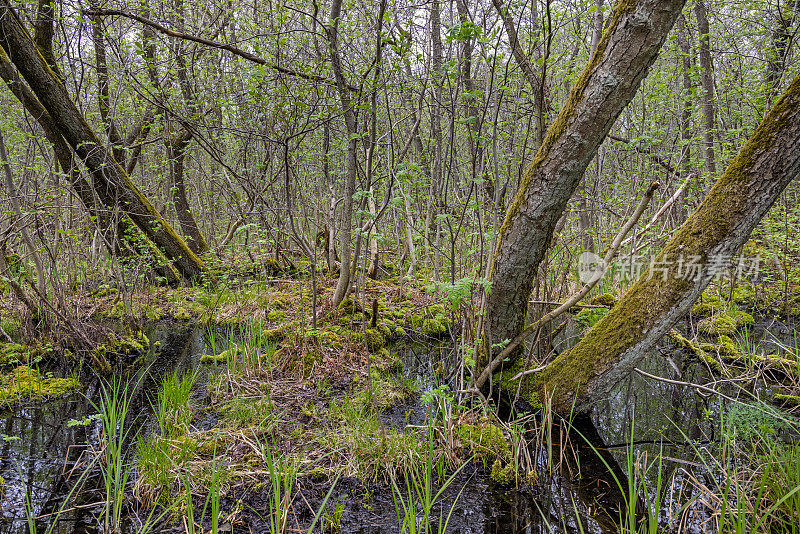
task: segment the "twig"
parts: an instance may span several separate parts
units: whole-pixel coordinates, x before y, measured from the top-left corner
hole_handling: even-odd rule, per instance
[[[480,389],[489,377],[505,358],[509,356],[514,349],[536,330],[570,309],[595,287],[603,276],[598,276],[560,306],[527,327],[496,356],[483,371],[475,382],[475,388]],[[603,267],[609,265],[621,246],[623,240],[626,235],[636,224],[652,198],[655,191],[660,186],[659,182],[652,182],[649,187],[636,210],[629,220],[623,225],[603,260]],[[519,374],[514,378],[520,378],[523,374]]]
[[[13,343],[13,339],[3,330],[1,326],[0,327],[0,334],[1,334],[7,339],[9,343]]]
[[[633,368],[636,372],[645,377],[666,383],[676,385],[690,387],[712,393],[732,402],[737,402],[737,400],[722,393],[715,389],[699,384],[669,379],[650,374],[637,368]]]
[[[644,153],[648,155],[649,159],[662,167],[670,173],[676,176],[679,176],[679,172],[671,165],[657,156],[652,149],[635,146],[636,150]],[[622,143],[627,145],[632,143],[631,140],[610,134],[609,133],[608,138],[614,141]]]
[[[149,26],[169,36],[191,41],[215,48],[225,50],[254,63],[268,67],[278,72],[303,79],[335,86],[335,81],[316,75],[309,74],[272,63],[261,57],[245,51],[231,45],[214,41],[197,36],[173,30],[147,18],[123,10],[113,9],[98,9],[84,10],[84,14],[88,16],[122,16]],[[357,87],[347,86],[350,91],[357,91]]]
[[[656,213],[644,228],[632,236],[629,237],[623,241],[623,246],[631,241],[640,237],[655,223],[658,218],[662,215],[676,202],[688,185],[694,178],[696,174],[690,174],[675,192]]]

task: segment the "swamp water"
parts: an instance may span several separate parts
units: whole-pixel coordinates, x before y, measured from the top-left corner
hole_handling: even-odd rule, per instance
[[[571,436],[572,446],[561,458],[563,468],[548,470],[548,451],[532,446],[529,453],[540,474],[525,492],[490,482],[490,465],[462,470],[442,496],[445,517],[454,501],[447,532],[476,533],[615,532],[621,495],[605,465],[609,465],[625,486],[626,450],[633,436],[635,458],[654,458],[663,450],[665,475],[678,470],[660,508],[663,520],[681,513],[675,494],[689,487],[680,473],[682,465],[691,464],[693,450],[687,440],[703,443],[717,439],[719,413],[727,407],[715,397],[702,397],[686,387],[655,381],[634,373],[588,416],[575,423],[585,438]],[[99,395],[96,380],[85,391],[46,402],[0,411],[0,475],[5,481],[0,500],[0,534],[27,533],[26,494],[40,533],[52,526],[55,533],[100,533],[97,520],[105,494],[98,465],[90,461],[100,444],[100,423],[91,419]],[[199,366],[200,356],[207,351],[202,329],[163,324],[146,333],[151,340],[161,342],[159,353],[149,355],[150,368],[133,397],[130,417],[138,432],[152,432],[155,424],[151,406],[164,373],[192,371]],[[378,484],[363,484],[353,479],[340,479],[327,504],[330,510],[337,502],[343,507],[339,532],[371,534],[397,531],[398,517],[391,490]],[[699,365],[687,365],[680,351],[660,349],[639,367],[649,373],[701,384],[706,380]],[[419,381],[422,391],[433,386],[434,367],[451,352],[446,347],[421,349],[409,345],[405,373]],[[410,399],[389,409],[382,417],[385,425],[423,425],[426,411],[419,392]],[[783,324],[774,322],[755,326],[751,337],[766,344],[794,346],[794,330]],[[303,482],[299,487],[312,507],[320,502],[330,486]],[[703,532],[704,514],[686,511],[685,532]],[[88,468],[77,494],[53,524],[52,519],[71,489]],[[237,496],[255,510],[267,504],[257,495]],[[249,532],[261,532],[267,527],[245,511],[243,517],[251,523]],[[140,520],[131,514],[123,529],[133,534],[139,530]],[[206,390],[207,373],[201,372],[194,390]],[[165,525],[163,532],[184,532],[183,525]],[[248,532],[248,527],[233,525],[233,532]],[[557,463],[560,452],[549,451]]]

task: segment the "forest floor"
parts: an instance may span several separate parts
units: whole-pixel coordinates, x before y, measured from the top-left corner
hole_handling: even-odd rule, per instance
[[[159,390],[148,393],[154,423],[136,438],[130,457],[129,495],[141,511],[159,505],[179,518],[213,494],[222,500],[226,522],[233,525],[263,521],[252,510],[267,506],[274,514],[284,506],[297,528],[312,521],[330,486],[339,483],[351,493],[385,492],[394,496],[417,491],[404,485],[409,473],[424,486],[425,474],[435,470],[440,485],[463,466],[480,470],[496,484],[522,487],[535,483],[537,471],[523,468],[520,438],[539,439],[520,427],[500,421],[488,406],[471,402],[448,387],[453,377],[446,370],[463,367],[464,352],[453,351],[460,321],[457,306],[443,294],[397,276],[378,281],[370,279],[338,308],[330,304],[336,281],[331,275],[317,277],[317,329],[312,328],[313,295],[309,276],[286,276],[262,281],[239,277],[193,287],[144,286],[128,292],[106,285],[69,296],[78,316],[92,327],[86,329],[97,342],[91,351],[77,354],[54,339],[23,343],[20,304],[5,299],[0,306],[0,325],[9,339],[0,342],[0,407],[63,394],[96,377],[110,377],[119,369],[142,370],[165,348],[147,338],[148,324],[169,324],[175,329],[201,328],[204,351],[196,356],[194,369],[187,373],[169,372],[159,378]],[[721,283],[705,294],[688,319],[685,335],[673,330],[672,339],[716,374],[730,377],[758,365],[775,385],[775,401],[791,411],[799,402],[797,345],[786,348],[796,356],[750,352],[743,335],[755,322],[752,314],[800,313],[800,288],[744,284],[732,288]],[[611,294],[591,298],[592,307],[575,309],[567,318],[580,333],[600,320],[616,300]],[[412,345],[429,356],[427,373],[414,369],[407,356]],[[342,518],[338,505],[327,507],[323,519],[333,525]],[[44,371],[58,360],[68,371],[59,379]],[[289,488],[292,503],[281,501]]]
[[[302,276],[267,280],[236,279],[200,287],[147,287],[127,292],[103,284],[90,292],[69,295],[78,315],[92,324],[91,335],[98,341],[90,352],[77,355],[51,341],[18,342],[20,305],[6,300],[2,306],[3,330],[13,338],[0,343],[1,407],[61,395],[98,376],[105,380],[126,368],[134,374],[152,362],[165,347],[147,337],[148,325],[167,324],[173,329],[201,328],[204,352],[195,356],[195,369],[183,374],[169,372],[160,378],[160,391],[149,393],[155,431],[138,436],[132,458],[130,497],[145,511],[157,504],[185,515],[188,496],[207,495],[213,487],[227,496],[228,521],[235,523],[245,513],[242,502],[269,500],[274,484],[306,484],[306,502],[320,502],[320,489],[341,478],[343,486],[388,489],[392,479],[431,464],[443,475],[474,459],[471,468],[487,469],[500,484],[513,481],[508,433],[485,410],[453,406],[455,396],[446,385],[444,360],[451,357],[453,342],[451,336],[452,308],[420,284],[397,278],[380,281],[365,279],[365,286],[335,309],[330,303],[337,278],[320,275],[317,290],[317,329],[310,324],[313,306],[311,279]],[[427,357],[428,371],[406,368],[411,347]],[[60,360],[68,371],[62,380],[40,370]],[[293,515],[299,525],[313,517],[311,505],[294,508]]]

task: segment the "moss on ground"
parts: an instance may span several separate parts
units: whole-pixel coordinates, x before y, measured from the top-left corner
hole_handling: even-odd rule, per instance
[[[713,335],[717,336],[722,335],[730,336],[736,332],[737,327],[735,319],[726,315],[719,315],[703,319],[698,325],[698,330],[702,333],[708,335]]]
[[[458,427],[458,436],[464,445],[468,447],[479,457],[485,458],[489,460],[493,460],[508,457],[510,450],[509,443],[502,431],[499,427],[493,424],[487,419],[483,419],[475,424],[463,424]]]
[[[510,462],[504,465],[500,458],[498,458],[493,462],[490,476],[490,480],[497,484],[508,485],[513,484],[516,480],[516,470],[514,465]]]
[[[12,365],[25,364],[30,362],[31,349],[28,347],[19,343],[15,343],[0,343],[0,367],[4,367]]]
[[[214,355],[208,354],[203,354],[200,359],[200,363],[226,363],[232,358],[236,357],[242,351],[238,345],[234,344],[226,350]]]
[[[23,365],[4,375],[0,375],[0,407],[12,405],[19,401],[35,401],[50,397],[57,397],[76,390],[79,386],[78,380],[72,377],[64,378],[54,378],[47,374],[43,375],[38,371]]]

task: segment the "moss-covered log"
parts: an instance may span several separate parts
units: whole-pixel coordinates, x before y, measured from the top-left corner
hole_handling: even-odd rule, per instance
[[[677,264],[681,259],[697,258],[699,264],[708,265],[709,258],[731,257],[746,241],[752,231],[784,189],[800,171],[800,76],[798,76],[763,120],[697,209],[677,232],[654,261],[658,265]],[[694,277],[663,276],[663,272],[652,273],[647,270],[611,311],[571,350],[562,354],[539,375],[534,375],[523,388],[532,400],[546,391],[554,394],[553,407],[566,412],[574,405],[579,409],[608,394],[617,382],[627,375],[679,318],[685,316],[714,276],[715,269],[705,268]]]
[[[555,121],[550,127],[538,152],[528,168],[502,225],[491,271],[492,289],[487,301],[485,335],[486,347],[515,338],[523,329],[534,277],[548,247],[555,227],[591,159],[621,112],[633,98],[684,4],[684,0],[622,0],[617,3],[600,43]],[[477,362],[479,373],[487,361],[489,351],[485,350]]]
[[[40,52],[8,0],[0,0],[0,45],[50,116],[59,132],[89,170],[95,182],[94,187],[102,201],[117,199],[124,212],[153,244],[173,263],[180,273],[188,278],[196,278],[205,268],[202,261],[164,219],[116,161],[76,107],[65,87]]]

